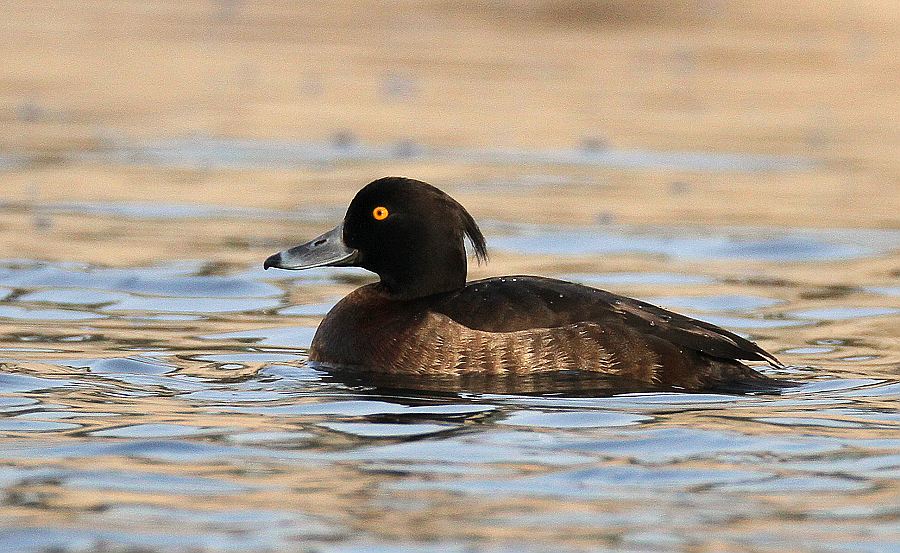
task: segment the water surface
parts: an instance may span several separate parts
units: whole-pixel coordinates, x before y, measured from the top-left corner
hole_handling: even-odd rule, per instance
[[[626,293],[733,328],[775,351],[789,367],[763,371],[801,384],[777,394],[620,393],[584,379],[519,379],[490,383],[476,379],[428,392],[410,382],[327,373],[304,362],[318,320],[358,280],[341,272],[261,272],[258,259],[224,269],[198,259],[118,268],[67,261],[17,259],[0,262],[0,481],[3,491],[1,550],[20,551],[156,550],[177,551],[371,551],[374,543],[385,550],[436,551],[588,551],[603,546],[626,551],[688,550],[705,542],[713,526],[723,550],[890,551],[896,546],[900,468],[898,350],[876,337],[900,311],[893,285],[878,279],[830,295],[793,273],[802,264],[814,270],[836,260],[864,263],[896,255],[889,231],[708,228],[701,238],[682,228],[541,228],[508,225],[488,238],[494,250],[509,255],[547,254],[563,259],[557,276]],[[113,220],[167,218],[193,220],[282,215],[217,209],[181,210],[93,205],[52,207]],[[603,271],[602,255],[645,259],[652,271]],[[756,267],[749,277],[741,267],[744,262]]]

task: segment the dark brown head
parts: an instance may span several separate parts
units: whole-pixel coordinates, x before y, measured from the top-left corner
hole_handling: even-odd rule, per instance
[[[459,203],[438,189],[424,182],[400,177],[387,177],[372,182],[359,191],[349,206],[342,225],[303,245],[275,254],[267,259],[264,268],[302,269],[321,266],[358,266],[378,274],[386,290],[397,298],[410,299],[458,289],[465,285],[467,266],[464,238],[469,237],[478,261],[487,259],[485,240],[474,220]]]

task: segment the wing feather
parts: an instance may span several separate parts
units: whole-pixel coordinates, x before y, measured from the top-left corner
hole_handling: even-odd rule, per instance
[[[433,308],[439,312],[471,328],[490,332],[505,332],[541,328],[555,328],[581,323],[594,323],[599,325],[624,326],[640,333],[650,335],[679,347],[699,352],[711,357],[729,360],[752,360],[767,361],[782,366],[775,357],[754,343],[732,332],[710,323],[682,315],[645,302],[597,289],[559,280],[530,276],[510,276],[493,278],[471,282],[462,290],[454,292]]]

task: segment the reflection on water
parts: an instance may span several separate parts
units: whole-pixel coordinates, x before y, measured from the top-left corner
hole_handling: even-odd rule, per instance
[[[631,294],[735,328],[777,352],[789,366],[768,373],[799,385],[776,392],[738,395],[652,391],[618,393],[615,384],[573,375],[508,379],[474,378],[443,382],[327,372],[303,362],[319,318],[352,286],[343,272],[322,270],[299,274],[263,272],[257,265],[212,270],[203,262],[175,262],[146,267],[109,268],[76,263],[12,260],[0,263],[0,481],[2,492],[0,551],[176,550],[181,551],[237,551],[260,550],[371,551],[376,543],[391,551],[472,551],[475,543],[490,551],[588,551],[603,546],[634,551],[688,549],[713,526],[723,550],[811,550],[814,543],[836,543],[834,551],[888,551],[895,544],[900,453],[896,344],[883,335],[900,310],[894,286],[877,278],[835,292],[805,285],[793,271],[797,265],[838,272],[829,260],[877,260],[891,252],[889,232],[710,230],[700,239],[681,229],[547,229],[522,226],[517,233],[489,237],[495,249],[580,259],[578,268],[561,264],[558,276]],[[619,251],[654,264],[649,271],[592,272],[598,255],[612,256]],[[173,217],[167,210],[130,211],[100,206],[91,212],[98,217]],[[766,278],[744,278],[743,262],[763,264]],[[191,213],[186,218],[235,217],[234,213]],[[682,258],[704,260],[703,265],[670,265]]]

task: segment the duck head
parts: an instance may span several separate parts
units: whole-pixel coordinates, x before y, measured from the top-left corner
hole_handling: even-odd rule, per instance
[[[487,258],[485,240],[473,218],[459,203],[440,190],[424,182],[400,177],[386,177],[372,182],[359,191],[349,206],[342,224],[330,231],[306,243],[272,255],[264,263],[265,270],[271,267],[294,270],[325,266],[357,266],[376,273],[387,293],[399,299],[412,299],[462,288],[466,282],[467,262],[464,240],[468,236],[479,263]]]

